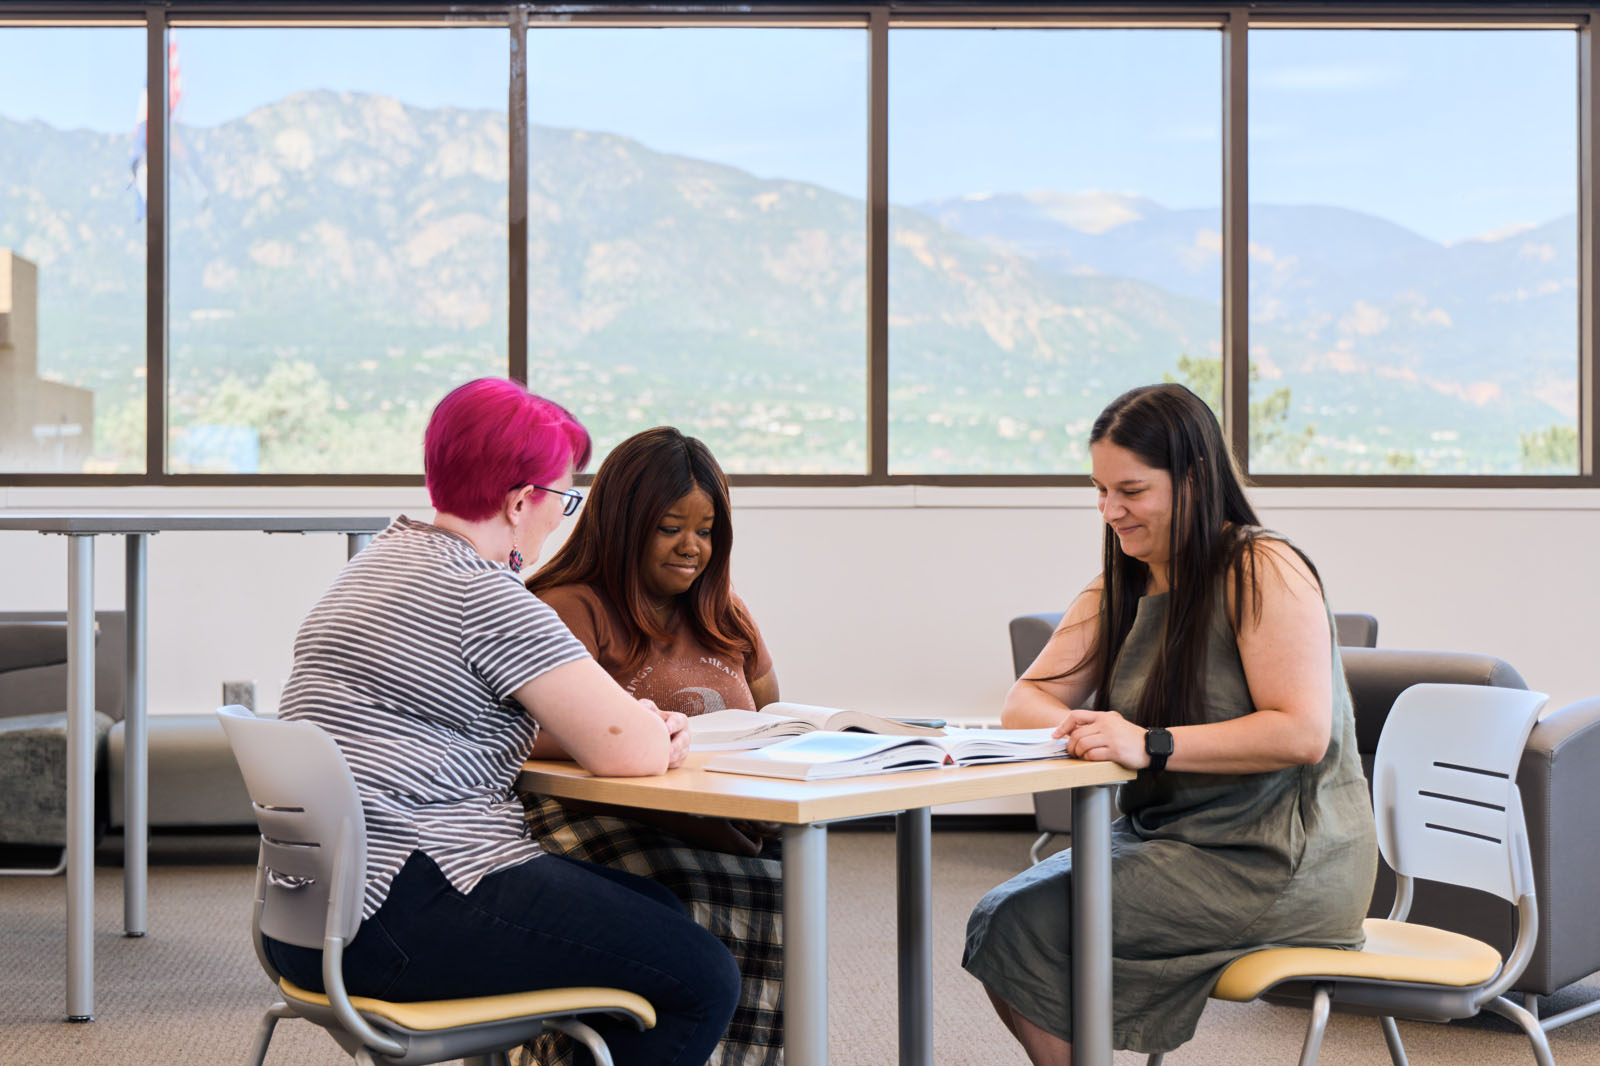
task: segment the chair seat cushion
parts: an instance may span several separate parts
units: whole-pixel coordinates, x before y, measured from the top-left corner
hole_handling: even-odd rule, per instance
[[[1383,919],[1365,920],[1366,946],[1359,951],[1324,948],[1275,948],[1258,951],[1237,959],[1220,974],[1212,993],[1215,998],[1239,1002],[1249,1001],[1283,981],[1324,977],[1369,979],[1463,987],[1485,984],[1498,973],[1502,959],[1493,947],[1473,938],[1432,927]]]
[[[622,1011],[640,1018],[647,1029],[655,1025],[655,1012],[649,1001],[636,994],[619,989],[596,987],[571,987],[521,993],[438,1001],[392,1002],[357,996],[350,997],[351,1004],[361,1013],[377,1017],[411,1031],[433,1031],[525,1017],[596,1011]],[[327,995],[303,990],[286,979],[279,979],[280,990],[291,1002],[296,1000],[322,1007],[332,1006]]]

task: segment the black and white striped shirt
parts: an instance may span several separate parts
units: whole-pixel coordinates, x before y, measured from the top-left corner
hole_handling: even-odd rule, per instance
[[[354,773],[365,811],[368,851],[363,919],[378,910],[400,868],[416,849],[431,857],[458,891],[468,892],[487,874],[537,856],[541,850],[525,830],[522,807],[511,786],[534,741],[538,726],[510,694],[543,672],[588,654],[549,608],[528,592],[508,567],[485,560],[462,536],[400,516],[350,562],[306,618],[295,640],[293,669],[281,702],[280,717],[314,722],[332,734]]]

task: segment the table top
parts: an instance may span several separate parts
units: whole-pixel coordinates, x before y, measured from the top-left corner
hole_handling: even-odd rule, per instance
[[[823,821],[902,811],[941,804],[1119,782],[1132,779],[1135,773],[1115,763],[1063,758],[880,774],[820,781],[800,781],[714,772],[702,769],[711,753],[691,753],[685,765],[659,776],[636,778],[596,778],[570,761],[527,761],[516,783],[520,789],[563,798],[706,815],[803,825]]]
[[[385,517],[338,515],[294,515],[278,513],[240,514],[125,513],[49,514],[0,514],[0,530],[17,530],[72,535],[154,533],[165,531],[259,531],[273,533],[377,533],[388,527],[390,520]]]

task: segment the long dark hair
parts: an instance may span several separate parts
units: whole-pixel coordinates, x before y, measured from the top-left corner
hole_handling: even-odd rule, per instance
[[[525,583],[536,594],[561,585],[588,584],[602,592],[621,615],[628,643],[625,669],[635,669],[645,658],[653,641],[667,641],[670,636],[653,611],[641,577],[641,564],[654,531],[671,504],[699,488],[711,499],[714,510],[711,558],[679,603],[687,623],[705,648],[719,654],[754,654],[756,630],[751,618],[733,598],[730,575],[733,534],[726,478],[713,455],[701,441],[666,426],[649,429],[622,441],[601,463],[572,534],[554,556]]]
[[[1240,629],[1247,603],[1257,619],[1261,608],[1260,569],[1277,565],[1271,554],[1257,550],[1263,532],[1214,413],[1199,397],[1182,385],[1168,383],[1135,388],[1121,395],[1103,410],[1090,429],[1090,445],[1106,440],[1130,452],[1148,467],[1167,471],[1173,485],[1169,535],[1169,600],[1162,639],[1135,709],[1122,709],[1140,725],[1168,727],[1200,722],[1211,613],[1221,583],[1231,574],[1233,582],[1233,628]],[[1083,660],[1060,677],[1092,669],[1097,680],[1095,710],[1110,710],[1111,675],[1151,578],[1149,565],[1124,553],[1114,530],[1107,524],[1103,537],[1103,585],[1095,639]],[[1315,567],[1301,555],[1320,585]]]

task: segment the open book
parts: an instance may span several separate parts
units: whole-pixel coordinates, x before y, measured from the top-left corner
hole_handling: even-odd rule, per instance
[[[786,738],[820,730],[915,736],[940,736],[944,731],[936,726],[882,717],[862,712],[774,701],[761,712],[736,709],[727,709],[690,717],[691,750],[702,751],[744,750],[771,744]]]
[[[805,780],[815,780],[935,768],[946,765],[971,765],[1065,757],[1066,740],[1051,738],[1051,729],[992,730],[951,728],[942,736],[901,737],[839,732],[814,732],[748,751],[732,751],[714,756],[704,765],[706,770]]]

